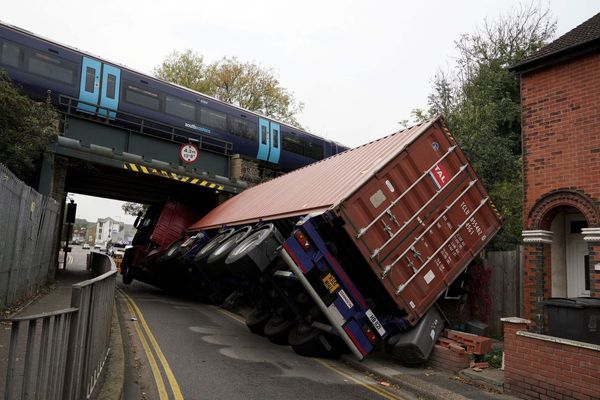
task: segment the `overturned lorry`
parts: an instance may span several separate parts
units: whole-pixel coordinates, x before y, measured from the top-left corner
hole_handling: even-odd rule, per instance
[[[172,245],[167,252],[178,255],[169,267],[190,274],[188,281],[201,282],[200,287],[213,293],[233,291],[242,293],[254,310],[247,316],[247,324],[252,332],[264,334],[275,343],[289,343],[297,353],[312,356],[332,356],[348,350],[361,360],[381,343],[390,354],[408,363],[425,362],[444,325],[443,317],[435,306],[437,300],[501,227],[502,219],[479,180],[442,120],[438,118],[334,156],[249,189],[217,207],[187,229],[189,237]]]

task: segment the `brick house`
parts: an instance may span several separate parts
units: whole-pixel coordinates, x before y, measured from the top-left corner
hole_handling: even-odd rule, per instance
[[[520,74],[522,109],[522,139],[524,178],[524,208],[523,231],[524,253],[524,316],[543,328],[543,307],[539,301],[551,297],[575,297],[588,296],[600,298],[600,15],[599,13],[510,69]]]

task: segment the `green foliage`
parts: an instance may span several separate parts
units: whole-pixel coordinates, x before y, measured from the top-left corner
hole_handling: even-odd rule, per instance
[[[10,169],[14,174],[26,183],[32,184],[36,169],[36,164],[47,145],[53,141],[57,135],[58,115],[49,103],[42,103],[34,101],[20,92],[12,83],[4,71],[0,70],[0,162]]]
[[[173,52],[154,72],[157,77],[195,90],[214,97],[222,101],[277,119],[295,126],[301,127],[295,117],[303,108],[303,104],[296,101],[292,93],[280,85],[272,70],[266,69],[252,63],[240,61],[236,58],[225,58],[210,64],[205,64],[202,56],[187,49],[184,53]]]
[[[139,212],[143,213],[147,210],[148,206],[148,205],[130,202],[124,202],[121,207],[123,211],[127,214],[134,216],[137,216]]]
[[[213,92],[213,86],[209,81],[207,77],[207,67],[204,63],[204,58],[189,49],[182,53],[175,51],[168,56],[159,67],[155,68],[154,74],[160,78],[203,93],[210,94]]]
[[[502,359],[503,355],[501,349],[493,349],[493,350],[483,355],[482,360],[483,361],[488,362],[490,367],[499,369],[502,365]]]
[[[521,110],[519,77],[507,68],[520,62],[526,57],[541,48],[554,34],[556,24],[549,16],[548,12],[529,5],[521,8],[493,23],[485,22],[483,28],[461,36],[455,44],[459,54],[455,67],[449,72],[440,72],[434,77],[432,94],[428,98],[429,109],[413,111],[413,117],[419,121],[431,118],[434,114],[443,113],[450,129],[506,219],[505,227],[494,239],[490,247],[497,250],[512,249],[520,240],[522,222]]]

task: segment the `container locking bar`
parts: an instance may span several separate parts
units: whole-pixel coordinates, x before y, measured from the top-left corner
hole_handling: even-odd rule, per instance
[[[390,237],[385,243],[378,248],[374,250],[371,255],[371,259],[374,259],[385,247],[391,243],[396,236],[402,232],[404,228],[410,224],[424,209],[434,201],[445,188],[449,187],[449,184],[455,180],[462,172],[466,170],[467,165],[462,165],[458,171],[442,188],[438,189],[434,195],[418,210],[414,213],[412,217],[404,222],[400,229],[393,234],[390,233],[391,229],[386,229]],[[383,224],[388,228],[389,228],[385,223]]]
[[[457,146],[455,145],[450,147],[444,155],[440,158],[428,169],[412,184],[381,213],[372,221],[365,227],[360,229],[357,235],[357,239],[361,237],[380,219],[408,193],[411,190],[433,170],[435,166],[445,159],[451,152],[455,150]]]
[[[414,247],[421,239],[428,232],[433,228],[440,219],[444,217],[447,212],[475,185],[478,180],[472,180],[469,184],[449,205],[447,205],[443,212],[418,236],[414,240],[409,247],[392,262],[385,267],[381,275],[381,279],[385,279],[394,266],[410,251],[411,251],[415,254],[415,258],[417,258],[422,262],[419,252]],[[411,260],[408,265],[415,271],[414,265]]]
[[[448,243],[466,224],[489,200],[489,197],[485,197],[487,198],[482,199],[480,203],[476,209],[470,214],[467,217],[458,227],[448,239],[441,245],[439,247],[415,273],[404,283],[399,286],[396,292],[397,296],[398,295],[403,292],[407,285],[414,280],[414,279],[439,252],[445,247]]]

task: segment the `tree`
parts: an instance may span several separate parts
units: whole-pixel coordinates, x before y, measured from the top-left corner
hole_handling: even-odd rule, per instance
[[[50,103],[36,102],[25,95],[16,87],[12,83],[4,71],[0,70],[0,162],[10,169],[16,176],[27,183],[32,184],[36,169],[36,164],[44,150],[57,136],[58,115]]]
[[[157,77],[170,82],[178,84],[196,91],[211,95],[214,92],[212,83],[207,78],[207,71],[208,67],[204,64],[204,58],[189,49],[182,53],[175,51],[168,56],[159,67],[155,68],[154,73]]]
[[[173,52],[154,72],[157,77],[192,89],[214,97],[222,101],[277,119],[295,126],[300,127],[295,115],[303,110],[303,104],[295,99],[292,93],[281,86],[273,71],[269,69],[265,69],[253,63],[239,61],[236,57],[222,59],[207,65],[202,56],[187,49],[184,53]]]
[[[148,206],[147,205],[131,202],[124,202],[121,207],[123,211],[127,214],[135,216],[137,216],[139,212],[143,213],[147,210]]]
[[[518,63],[545,45],[554,34],[557,24],[550,16],[548,10],[542,10],[530,4],[519,8],[507,16],[502,16],[495,22],[485,21],[482,28],[471,34],[462,35],[455,43],[459,53],[455,67],[447,72],[440,72],[433,78],[433,90],[428,99],[428,110],[414,110],[413,117],[418,120],[425,120],[438,113],[443,113],[451,131],[454,135],[506,219],[505,227],[490,245],[495,249],[509,249],[519,242],[522,228],[522,181],[520,84],[518,76],[506,69]]]

